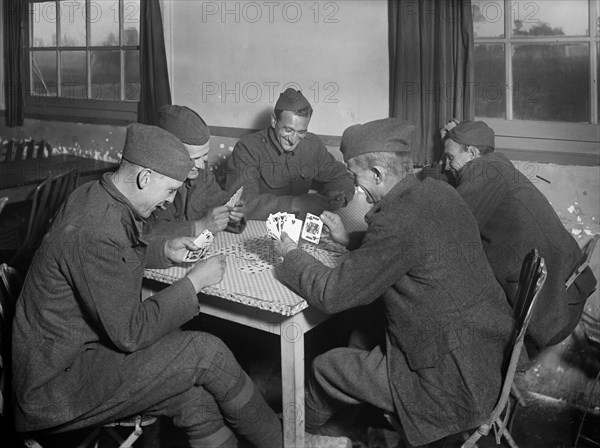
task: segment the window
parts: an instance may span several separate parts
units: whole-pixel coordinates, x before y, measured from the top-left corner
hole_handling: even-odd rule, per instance
[[[28,35],[28,45],[26,49],[27,83],[26,88],[26,117],[46,118],[94,122],[128,122],[136,120],[140,90],[139,61],[140,0],[55,0],[40,2],[31,2],[29,6]]]
[[[600,54],[600,0],[472,0],[475,47],[475,115],[500,131],[501,140],[508,147],[564,152],[580,152],[597,155],[600,138],[600,129],[597,125],[600,112],[598,81],[599,75],[598,62]]]

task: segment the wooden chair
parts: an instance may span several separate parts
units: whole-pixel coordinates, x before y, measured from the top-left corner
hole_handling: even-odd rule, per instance
[[[3,263],[0,266],[0,414],[3,419],[4,426],[11,425],[10,398],[9,388],[10,382],[10,333],[16,302],[22,286],[22,280],[17,270]],[[119,445],[119,448],[130,448],[143,432],[143,427],[153,424],[158,420],[154,417],[143,415],[137,415],[133,417],[114,421],[99,427],[93,428],[87,437],[76,448],[98,447],[101,433],[104,429]],[[22,438],[23,443],[30,448],[43,448],[38,441],[25,434]],[[133,428],[127,438],[123,439],[115,429],[117,427],[124,427]],[[13,428],[3,428],[3,434]],[[12,430],[14,438],[16,434]]]
[[[60,207],[75,187],[77,179],[75,171],[70,171],[48,178],[40,183],[34,191],[31,208],[27,224],[27,228],[23,242],[8,264],[18,267],[21,272],[25,272],[34,253],[40,245],[43,238]]]
[[[483,436],[487,436],[493,427],[495,433],[496,443],[500,445],[500,441],[503,436],[511,448],[518,448],[507,428],[510,417],[509,397],[513,388],[513,380],[524,343],[524,339],[526,331],[533,314],[535,305],[547,274],[544,260],[534,248],[525,258],[522,265],[515,303],[515,315],[517,320],[516,335],[513,341],[511,356],[507,370],[504,375],[503,385],[500,397],[488,420],[477,429],[463,444],[461,448],[470,448],[476,446],[477,440]]]
[[[8,197],[0,197],[0,214],[5,206],[9,199]]]

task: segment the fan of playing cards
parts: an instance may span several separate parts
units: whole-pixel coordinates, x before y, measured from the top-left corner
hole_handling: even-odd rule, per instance
[[[195,262],[199,260],[204,257],[208,250],[214,239],[212,232],[206,229],[194,240],[194,244],[200,249],[196,250],[189,250],[183,260],[183,262]]]
[[[230,208],[234,207],[238,204],[241,199],[243,192],[243,186],[241,186],[229,200],[225,205],[226,206]]]
[[[303,226],[303,221],[296,218],[295,215],[283,212],[280,213],[270,214],[266,222],[268,234],[275,239],[281,239],[282,232],[286,232],[296,244],[301,236],[305,240],[315,244],[319,243],[323,224],[319,217],[308,212]]]

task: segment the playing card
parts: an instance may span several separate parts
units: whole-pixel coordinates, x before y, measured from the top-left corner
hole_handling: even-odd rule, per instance
[[[323,225],[323,223],[319,217],[310,213],[307,213],[301,233],[301,237],[305,240],[318,245],[321,234]]]
[[[225,205],[231,208],[235,207],[237,203],[241,200],[241,198],[243,191],[243,186],[241,186],[234,194]]]
[[[299,239],[302,228],[303,221],[295,218],[294,215],[289,215],[284,222],[282,231],[287,233],[294,242],[297,243]]]
[[[194,244],[200,248],[197,250],[189,250],[183,260],[185,262],[195,262],[202,258],[206,253],[209,247],[212,243],[214,239],[213,233],[206,229],[194,240]]]

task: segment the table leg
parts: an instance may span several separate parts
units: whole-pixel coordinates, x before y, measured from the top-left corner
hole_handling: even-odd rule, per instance
[[[284,448],[304,448],[305,415],[304,396],[304,327],[297,315],[289,318],[280,324],[280,331],[282,382]]]

